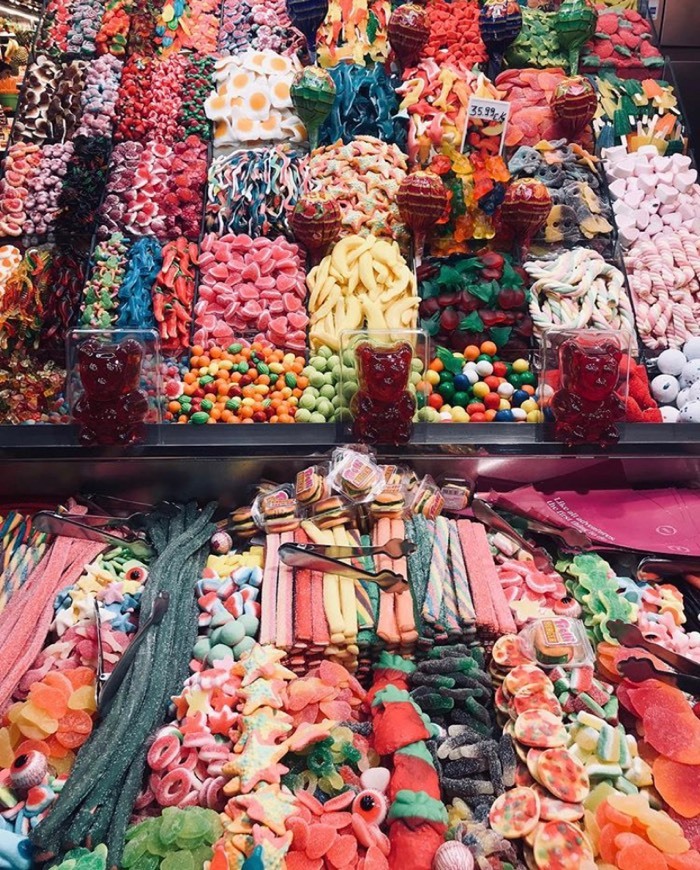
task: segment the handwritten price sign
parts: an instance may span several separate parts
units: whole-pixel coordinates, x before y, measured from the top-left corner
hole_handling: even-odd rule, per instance
[[[467,120],[462,147],[462,152],[480,151],[492,155],[502,153],[510,109],[510,102],[500,101],[471,97],[468,104]]]

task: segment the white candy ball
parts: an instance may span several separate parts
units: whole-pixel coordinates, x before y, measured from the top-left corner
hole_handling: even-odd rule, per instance
[[[473,360],[465,363],[462,370],[465,374],[469,371],[477,372],[477,363]]]
[[[473,385],[479,381],[479,376],[475,369],[476,368],[468,368],[466,365],[461,372],[468,378],[470,384]]]
[[[668,404],[672,403],[677,397],[679,390],[679,385],[677,379],[670,375],[662,374],[655,377],[651,383],[651,392],[656,401],[661,403]]]
[[[658,368],[661,373],[676,376],[680,374],[687,360],[685,355],[682,351],[674,349],[669,349],[662,352],[658,358],[657,362]]]
[[[700,401],[689,402],[683,406],[679,413],[678,420],[679,423],[700,423]]]
[[[687,401],[700,401],[700,380],[694,383],[688,390]]]
[[[680,377],[680,384],[681,388],[688,388],[699,379],[700,381],[700,357],[689,360],[683,367]]]
[[[515,421],[520,422],[527,420],[527,413],[521,408],[512,408],[511,412]]]
[[[487,360],[481,360],[476,363],[476,372],[482,377],[490,376],[493,372],[493,365]]]
[[[666,423],[677,423],[680,411],[674,406],[669,405],[661,408],[660,410],[663,422]]]
[[[497,389],[497,394],[505,398],[508,398],[513,395],[514,389],[513,385],[507,382],[504,382],[499,385]]]
[[[675,404],[677,408],[681,408],[687,403],[688,399],[689,389],[683,389],[679,391]]]
[[[688,360],[692,360],[700,358],[700,337],[693,337],[688,340],[684,346],[683,352]]]

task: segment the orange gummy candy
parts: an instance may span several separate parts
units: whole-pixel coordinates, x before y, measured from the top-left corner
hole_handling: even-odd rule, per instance
[[[25,739],[15,748],[15,757],[18,757],[19,755],[26,754],[32,751],[36,751],[48,757],[50,752],[49,747],[49,742],[53,739],[53,735],[51,735],[44,740]]]
[[[31,699],[24,703],[23,708],[16,722],[21,731],[26,737],[39,740],[43,740],[47,736],[54,733],[58,730],[58,720],[41,708],[36,705]]]
[[[686,818],[693,818],[700,813],[700,765],[696,764],[692,765],[680,763],[660,755],[654,762],[653,767],[654,784],[661,796],[677,813]]]
[[[606,823],[601,826],[598,842],[598,848],[601,859],[607,863],[615,864],[617,852],[616,838],[622,833],[625,833],[612,823]],[[596,819],[600,825],[598,815],[596,812]]]
[[[42,681],[45,685],[51,686],[60,690],[65,694],[66,702],[72,693],[73,687],[70,681],[62,672],[56,671],[51,671],[45,675]]]
[[[92,720],[89,714],[81,710],[70,710],[60,721],[56,735],[56,739],[65,747],[69,749],[75,749],[81,746],[85,741],[92,730]]]
[[[636,842],[624,846],[617,854],[616,862],[619,870],[668,870],[668,865],[664,856],[659,850],[639,838],[635,837]],[[628,834],[624,836],[630,837],[635,835]]]
[[[74,691],[84,686],[93,685],[95,681],[95,671],[88,667],[79,667],[62,672],[63,674],[70,682]]]
[[[700,853],[694,850],[690,850],[680,855],[666,855],[667,864],[670,870],[700,870]]]
[[[29,698],[35,705],[49,714],[58,721],[66,712],[68,708],[67,699],[64,693],[59,689],[41,682],[37,682],[32,685],[29,691]]]

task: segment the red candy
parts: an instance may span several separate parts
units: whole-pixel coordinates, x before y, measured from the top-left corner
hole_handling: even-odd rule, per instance
[[[301,350],[305,348],[308,317],[303,305],[306,292],[302,263],[298,247],[279,237],[274,240],[229,234],[219,238],[213,233],[203,239],[200,258],[201,280],[195,311],[197,330],[194,341],[206,347],[212,340],[225,345],[235,337],[254,331],[277,347]]]

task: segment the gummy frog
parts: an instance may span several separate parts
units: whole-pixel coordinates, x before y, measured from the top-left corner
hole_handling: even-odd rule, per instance
[[[143,425],[148,409],[147,395],[139,388],[143,355],[142,346],[135,339],[127,339],[118,343],[107,343],[91,338],[82,343],[78,351],[78,366],[83,392],[74,405],[73,410],[74,417],[81,424],[80,439],[84,445],[126,445],[141,439],[143,435]]]
[[[561,387],[553,397],[552,406],[556,420],[556,437],[570,446],[581,443],[597,443],[604,447],[616,443],[620,436],[615,424],[624,417],[625,404],[615,391],[617,386],[622,352],[618,344],[611,340],[605,340],[596,345],[584,345],[574,338],[564,340],[559,349]]]
[[[408,342],[401,342],[387,348],[380,348],[364,341],[356,349],[359,389],[352,399],[351,408],[354,418],[353,433],[358,440],[371,443],[401,444],[409,441],[413,430],[413,417],[416,407],[415,399],[407,389],[413,355],[413,350]]]

